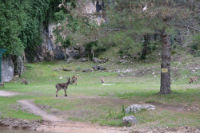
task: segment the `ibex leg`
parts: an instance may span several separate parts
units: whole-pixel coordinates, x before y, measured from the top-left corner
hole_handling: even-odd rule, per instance
[[[65,95],[63,96],[67,96],[66,89],[64,89]]]

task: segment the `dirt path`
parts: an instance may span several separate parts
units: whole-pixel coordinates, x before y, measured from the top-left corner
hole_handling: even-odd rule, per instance
[[[51,124],[45,124],[41,126],[36,130],[39,131],[52,132],[61,133],[129,133],[128,129],[126,128],[118,128],[112,127],[100,126],[92,124],[89,124],[77,122],[66,122],[60,123],[62,122],[55,122]]]
[[[90,124],[80,123],[76,122],[72,122],[66,121],[51,114],[49,114],[38,107],[32,102],[27,100],[21,100],[17,102],[22,106],[22,108],[28,111],[29,112],[42,117],[44,119],[42,120],[50,121],[40,125],[37,129],[37,131],[53,132],[64,133],[62,132],[69,133],[128,133],[127,128],[120,128],[104,127],[96,125]]]
[[[57,121],[64,121],[64,120],[53,115],[49,114],[38,107],[33,103],[31,101],[25,100],[21,100],[17,102],[22,106],[22,108],[28,111],[29,112],[42,117],[44,119],[42,120],[50,121],[54,121],[52,122]]]
[[[14,96],[20,94],[18,93],[6,91],[0,91],[0,96],[5,97],[9,97]]]

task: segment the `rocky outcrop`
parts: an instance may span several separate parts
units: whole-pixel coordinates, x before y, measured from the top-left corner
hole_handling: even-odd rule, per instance
[[[90,21],[90,22],[94,23],[93,22],[100,26],[101,24],[105,23],[105,18],[103,10],[102,11],[102,3],[99,3],[99,6],[97,5],[97,1],[95,0],[85,0],[83,3],[83,0],[79,0],[78,2],[79,8],[80,6],[79,10],[76,11],[78,11],[80,15],[88,17]],[[98,8],[100,5],[101,7],[100,9]]]
[[[143,110],[155,110],[155,106],[150,104],[134,104],[129,106],[125,109],[126,114],[127,113],[136,113]]]
[[[43,41],[41,45],[38,49],[38,51],[37,55],[34,60],[35,61],[42,61],[46,60],[47,61],[51,61],[57,59],[57,60],[61,59],[65,59],[64,51],[61,45],[57,45],[55,42],[55,38],[56,38],[54,34],[53,33],[53,32],[57,25],[52,24],[45,28],[44,29],[42,33],[42,37]]]
[[[123,121],[124,125],[130,125],[128,124],[132,125],[137,123],[137,121],[136,116],[135,118],[132,114],[131,116],[127,116],[123,117]]]
[[[57,42],[56,39],[55,30],[60,30],[59,36],[60,35],[63,39],[64,41],[67,36],[68,31],[67,30],[63,30],[62,27],[65,27],[67,23],[67,19],[66,22],[62,23],[54,24],[50,24],[43,27],[42,36],[42,41],[43,39],[42,45],[38,48],[38,52],[34,60],[35,62],[39,61],[43,61],[62,60],[66,60],[69,62],[74,59],[77,59],[85,56],[85,50],[81,45],[77,44],[76,46],[73,46],[66,48],[65,49],[61,43],[62,42]],[[95,23],[98,25],[100,25],[105,22],[105,19],[104,19],[102,10],[98,10],[97,12],[97,5],[96,7],[97,1],[87,0],[81,1],[83,0],[78,0],[77,3],[76,13],[81,16],[85,16],[85,17],[89,18],[89,19],[91,23]]]
[[[9,57],[5,58],[3,58],[2,63],[2,76],[1,74],[2,78],[3,83],[4,82],[8,82],[12,80],[14,76],[14,64],[11,58]]]
[[[73,46],[66,48],[64,48],[61,43],[57,43],[56,40],[56,34],[55,36],[54,31],[58,26],[59,28],[59,24],[50,24],[47,29],[44,30],[42,34],[43,43],[42,44],[38,49],[38,53],[34,60],[35,62],[40,61],[44,61],[61,60],[70,60],[77,59],[84,56],[85,54],[85,48],[81,46],[75,45],[77,46]]]

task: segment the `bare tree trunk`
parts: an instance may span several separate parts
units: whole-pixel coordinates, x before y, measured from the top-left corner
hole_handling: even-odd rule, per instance
[[[145,60],[148,52],[148,47],[150,39],[149,34],[145,34],[144,37],[144,41],[143,45],[142,54],[140,58],[143,60]]]
[[[162,57],[161,70],[161,79],[160,94],[169,94],[171,91],[171,84],[170,71],[171,55],[171,47],[169,39],[169,36],[164,32],[161,33],[162,48],[161,59]]]

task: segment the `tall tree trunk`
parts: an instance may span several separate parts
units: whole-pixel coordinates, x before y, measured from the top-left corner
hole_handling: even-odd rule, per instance
[[[148,52],[148,47],[150,39],[150,38],[149,34],[145,34],[144,37],[144,41],[143,45],[142,54],[140,58],[143,60],[145,60]]]
[[[161,33],[162,48],[161,59],[162,57],[161,70],[161,79],[160,94],[169,94],[171,91],[171,84],[170,71],[171,55],[171,47],[169,39],[169,36],[164,32]]]

